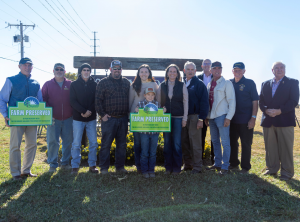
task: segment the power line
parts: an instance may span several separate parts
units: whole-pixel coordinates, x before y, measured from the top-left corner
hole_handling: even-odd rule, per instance
[[[60,0],[57,0],[60,5],[71,19],[75,22],[72,24],[75,26],[74,23],[75,23],[82,32],[89,38],[89,36],[85,33],[87,32],[84,32],[78,24],[68,12],[64,7],[59,1]],[[69,19],[68,17],[69,21],[73,22]],[[66,14],[65,16],[67,17]]]
[[[90,31],[91,32],[92,32],[81,18],[79,15],[70,3],[69,0],[67,0],[67,1],[77,15],[84,24]],[[22,0],[22,1],[23,1],[24,0]]]
[[[83,48],[76,44],[64,35],[58,30],[53,26],[46,20],[41,16],[33,9],[32,10],[32,6],[31,8],[24,0],[20,0],[27,6],[41,18],[49,25],[59,33],[71,42],[80,48],[86,51],[88,50],[83,49]]]
[[[1,9],[0,10],[5,13],[18,20],[19,19],[13,16]]]
[[[34,66],[34,69],[38,69],[39,70],[47,73],[52,75],[53,73],[48,72],[44,70],[38,68]],[[20,62],[15,60],[14,60],[2,57],[0,57],[0,59],[2,59],[11,61],[16,62]]]
[[[16,10],[12,7],[2,0],[0,0],[12,9],[23,16],[24,17],[34,24],[34,22],[29,19],[25,16]]]
[[[52,15],[65,27],[72,33],[76,35],[76,37],[80,38],[82,41],[88,45],[88,43],[87,43],[74,31],[65,21],[56,11],[52,6],[47,0],[45,0],[47,3],[52,9],[62,20],[62,21],[55,16],[40,0],[39,1]],[[71,30],[66,26],[69,26],[72,30]],[[66,24],[66,25],[64,24],[65,22]]]

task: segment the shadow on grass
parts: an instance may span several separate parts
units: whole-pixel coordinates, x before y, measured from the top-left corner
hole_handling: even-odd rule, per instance
[[[258,135],[263,136],[263,133],[259,131],[254,131],[254,135]]]
[[[148,180],[134,172],[126,176],[113,173],[105,176],[82,172],[88,168],[83,168],[77,176],[71,175],[69,171],[60,170],[53,174],[46,173],[36,178],[20,196],[19,198],[8,202],[6,207],[2,207],[1,218],[8,220],[12,218],[24,221],[154,221],[251,221],[259,220],[274,221],[298,220],[300,202],[299,198],[291,195],[279,187],[286,186],[299,191],[300,181],[292,180],[286,183],[270,177],[262,178],[255,174],[243,175],[233,172],[226,176],[221,177],[215,172],[206,172],[202,174],[195,175],[185,172],[178,176],[165,176],[162,171],[156,173],[156,178]],[[16,193],[20,186],[16,186],[14,192]]]
[[[7,181],[6,181],[0,185],[0,206],[1,206],[11,200],[12,197],[17,194],[23,185],[24,185],[25,181],[26,180],[19,180],[17,181],[12,178]]]

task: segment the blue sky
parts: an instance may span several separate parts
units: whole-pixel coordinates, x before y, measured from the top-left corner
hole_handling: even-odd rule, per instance
[[[79,0],[33,0],[0,0],[0,57],[20,61],[20,46],[12,41],[14,35],[20,33],[16,27],[6,28],[8,23],[17,24],[21,21],[26,24],[36,23],[37,27],[33,30],[29,27],[24,33],[30,37],[30,43],[25,43],[25,55],[33,60],[34,66],[51,73],[47,73],[34,69],[32,75],[42,84],[53,77],[52,73],[53,65],[57,62],[65,63],[67,71],[75,72],[73,65],[73,56],[90,56],[93,48],[89,46],[93,44],[91,31],[97,31],[97,34],[100,56],[133,57],[201,59],[209,58],[213,61],[220,61],[223,65],[223,76],[228,79],[233,77],[232,70],[233,63],[241,61],[245,63],[246,69],[245,76],[254,80],[259,91],[262,82],[273,77],[271,70],[272,63],[276,61],[283,61],[286,65],[286,75],[298,79],[300,69],[297,65],[299,59],[299,44],[300,28],[299,1],[294,0],[284,1],[271,0],[259,1],[235,1],[213,0],[209,1],[193,0],[153,0],[149,1],[137,0],[124,1],[120,0]],[[0,59],[2,71],[0,75],[0,88],[3,85],[6,77],[17,74],[19,70],[16,62]],[[79,34],[79,38],[60,23],[57,18],[61,19],[58,14]],[[84,32],[72,24],[73,20],[65,13],[65,8]],[[135,74],[135,71],[123,71],[124,75]],[[28,7],[25,2],[41,16],[39,16]],[[98,70],[98,74],[105,74],[104,70]],[[70,5],[69,1],[79,16],[79,18]],[[46,23],[43,19],[49,22],[53,27]],[[50,10],[52,14],[45,8],[43,4]],[[157,76],[163,72],[155,72]],[[64,10],[60,5],[64,5]],[[55,6],[59,6],[60,10]]]

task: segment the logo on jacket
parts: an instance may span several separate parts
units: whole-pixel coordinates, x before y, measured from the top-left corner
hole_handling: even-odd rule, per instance
[[[66,85],[64,89],[65,90],[69,90],[69,89]]]
[[[27,107],[38,107],[39,105],[39,100],[38,102],[37,98],[33,97],[27,97],[24,101],[24,105]]]
[[[147,103],[149,104],[145,105],[144,110],[147,114],[156,114],[158,112],[158,108],[155,104],[151,103]]]
[[[239,90],[242,91],[244,90],[245,86],[246,85],[242,84],[240,85],[239,86]]]

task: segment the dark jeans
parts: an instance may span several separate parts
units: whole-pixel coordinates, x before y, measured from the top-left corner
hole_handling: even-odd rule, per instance
[[[159,134],[146,134],[140,133],[141,143],[141,152],[140,161],[142,173],[154,173],[154,170],[156,162],[156,155],[158,138]]]
[[[230,166],[235,167],[239,165],[241,163],[241,166],[242,169],[249,170],[251,169],[250,158],[251,160],[251,147],[253,139],[253,129],[248,129],[247,124],[239,124],[231,123],[230,126],[230,141],[231,149],[230,162]],[[242,146],[241,155],[241,162],[238,159],[238,149],[239,145],[238,141],[239,137],[241,140],[241,148]]]
[[[182,122],[182,118],[173,118],[172,116],[171,121],[171,132],[167,132],[163,133],[164,137],[164,148],[163,152],[164,156],[164,162],[166,170],[166,171],[173,172],[181,172],[182,156],[181,140]]]
[[[203,123],[202,134],[202,153],[203,151],[202,159],[204,159],[205,145],[205,140],[208,127],[207,127],[205,123]],[[213,166],[214,162],[214,149],[213,144],[211,139],[211,153],[210,158]]]
[[[140,133],[138,132],[133,132],[134,140],[134,153],[135,163],[137,170],[141,170],[141,165],[140,161],[141,155],[141,140]]]
[[[99,165],[101,169],[102,170],[106,170],[109,168],[110,164],[110,153],[111,145],[114,139],[115,139],[116,143],[115,158],[115,166],[117,170],[123,169],[124,167],[126,155],[126,149],[127,145],[126,142],[126,138],[128,130],[128,118],[129,117],[126,116],[119,118],[110,117],[107,121],[101,121],[102,139],[102,143],[101,148],[99,154],[100,163]]]

